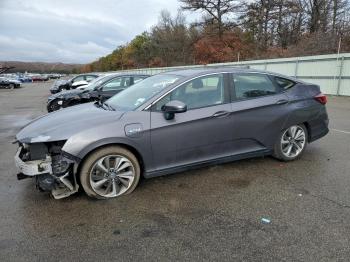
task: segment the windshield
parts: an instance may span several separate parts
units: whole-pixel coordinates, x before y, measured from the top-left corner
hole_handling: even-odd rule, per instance
[[[157,94],[163,90],[163,89],[172,84],[181,77],[177,75],[165,74],[160,75],[156,75],[148,78],[132,86],[117,94],[111,98],[106,102],[114,108],[123,110],[130,111],[135,109],[144,103],[149,99]]]

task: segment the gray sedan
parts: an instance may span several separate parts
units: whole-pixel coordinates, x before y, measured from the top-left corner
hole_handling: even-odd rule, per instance
[[[216,164],[252,157],[271,155],[282,161],[290,161],[300,157],[308,143],[312,142],[328,133],[328,118],[325,105],[327,100],[318,86],[284,76],[262,71],[232,68],[215,68],[177,71],[159,74],[148,78],[119,93],[103,103],[90,103],[64,109],[41,117],[24,127],[16,136],[19,146],[15,159],[19,171],[18,178],[34,177],[38,188],[51,193],[57,199],[72,195],[80,185],[89,196],[102,199],[113,198],[130,193],[136,188],[141,175],[147,178],[177,172],[205,165]]]

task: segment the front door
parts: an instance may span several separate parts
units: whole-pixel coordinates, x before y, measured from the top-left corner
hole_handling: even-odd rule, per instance
[[[151,109],[151,140],[155,170],[159,170],[184,165],[192,164],[198,162],[204,162],[213,159],[229,155],[232,149],[230,144],[232,136],[229,126],[231,106],[229,102],[229,98],[227,82],[228,74],[213,74],[189,81],[174,90],[155,104]],[[187,112],[175,114],[174,120],[165,120],[161,107],[171,100],[177,100],[187,104]]]

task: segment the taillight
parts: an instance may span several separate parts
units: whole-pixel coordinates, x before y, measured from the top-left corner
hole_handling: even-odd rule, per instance
[[[321,93],[321,94],[318,95],[313,98],[318,101],[320,103],[324,105],[327,103],[327,99],[326,95],[325,95]]]

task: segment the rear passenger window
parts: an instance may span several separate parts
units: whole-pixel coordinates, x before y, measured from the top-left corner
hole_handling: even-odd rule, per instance
[[[252,98],[269,95],[277,93],[276,87],[267,75],[259,74],[235,74],[233,77],[234,83],[234,87],[236,99],[241,99]]]
[[[295,83],[292,81],[284,78],[278,77],[276,77],[274,78],[277,85],[284,90],[286,90],[292,87]]]

